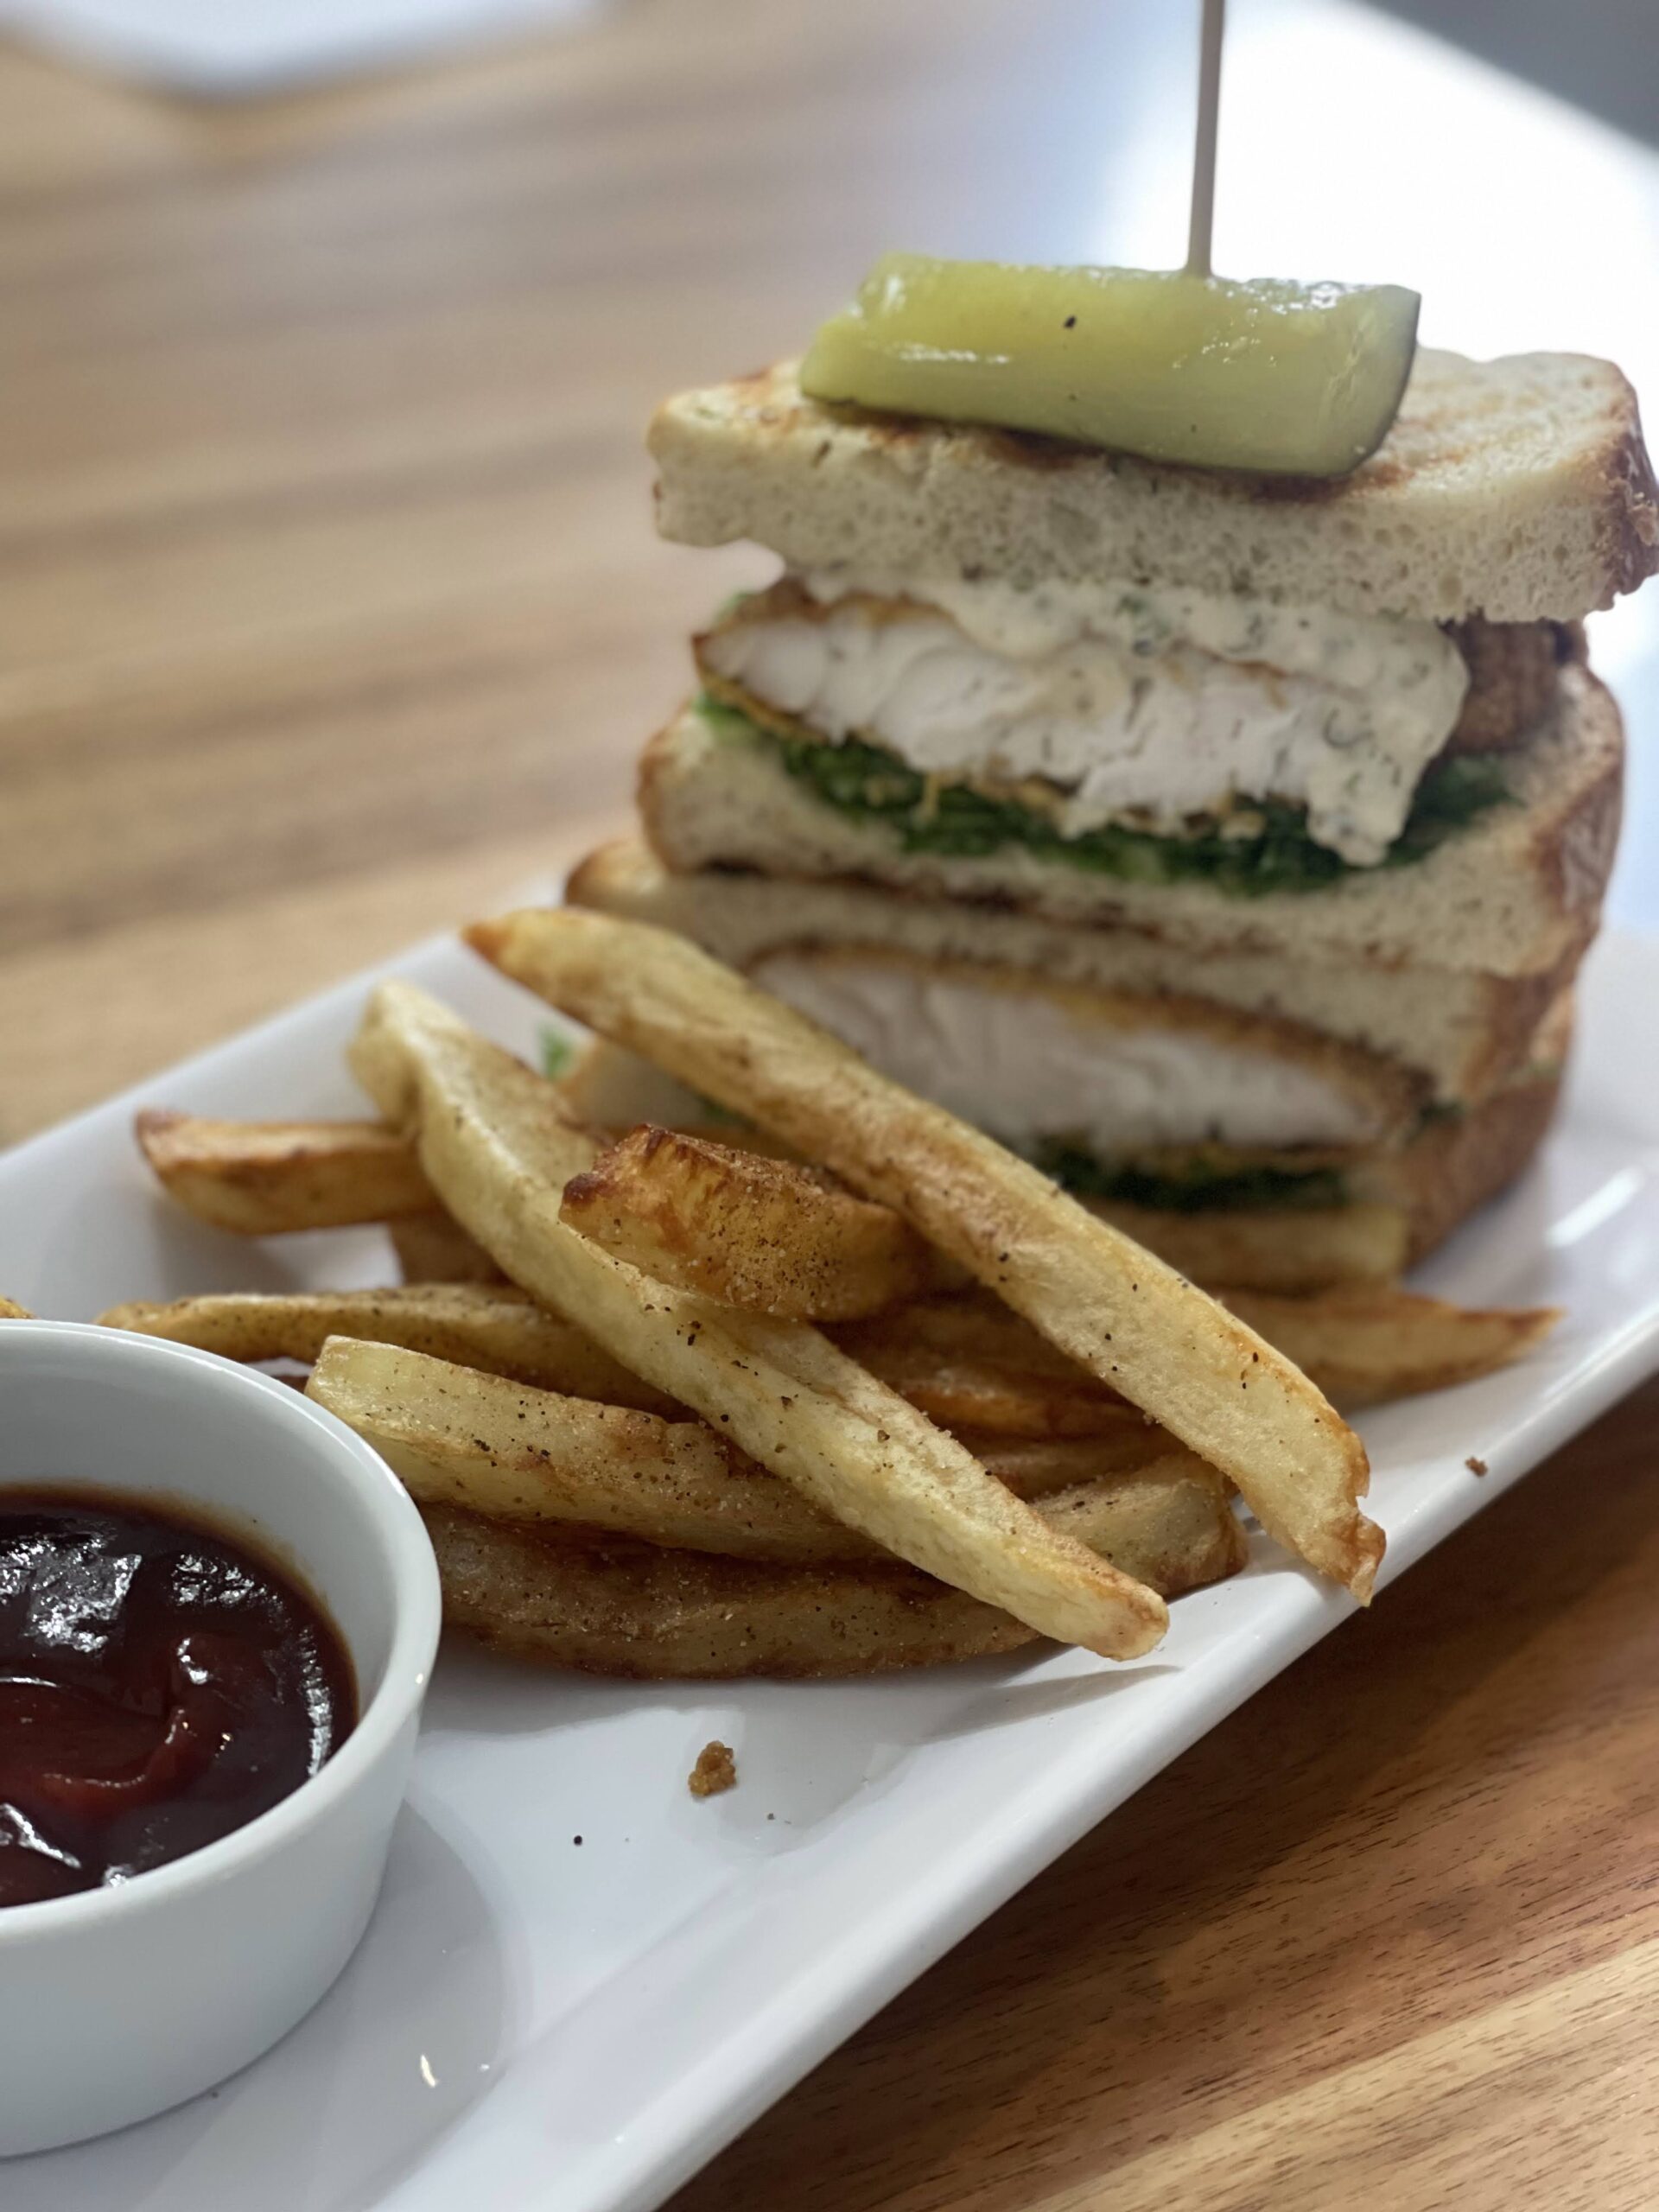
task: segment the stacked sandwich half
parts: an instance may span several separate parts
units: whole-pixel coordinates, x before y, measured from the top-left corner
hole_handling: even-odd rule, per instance
[[[782,558],[779,581],[728,606],[696,643],[698,693],[646,751],[639,785],[644,837],[594,855],[571,885],[575,902],[677,928],[820,1020],[892,1075],[973,1120],[1179,1257],[1192,1230],[1236,1242],[1223,1278],[1294,1285],[1397,1271],[1522,1169],[1549,1124],[1570,1033],[1573,977],[1595,931],[1618,830],[1624,747],[1618,709],[1586,665],[1580,620],[1659,566],[1659,505],[1630,388],[1610,365],[1573,356],[1526,356],[1484,365],[1424,352],[1387,443],[1351,477],[1317,485],[1173,468],[991,429],[903,420],[810,402],[787,367],[672,400],[652,425],[662,531],[690,544],[753,539]]]

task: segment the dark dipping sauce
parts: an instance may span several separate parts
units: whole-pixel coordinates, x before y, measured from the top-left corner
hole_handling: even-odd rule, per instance
[[[313,1599],[268,1560],[173,1508],[100,1494],[42,1490],[0,1491],[0,1908],[113,1885],[197,1850],[253,1820],[315,1774],[354,1726],[358,1707],[352,1665],[340,1637]]]

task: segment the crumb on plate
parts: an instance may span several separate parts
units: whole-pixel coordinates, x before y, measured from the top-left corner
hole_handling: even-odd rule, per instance
[[[688,1778],[688,1788],[694,1796],[702,1798],[722,1793],[735,1786],[737,1777],[734,1756],[730,1747],[719,1740],[710,1740],[702,1750]]]
[[[1476,1477],[1484,1477],[1488,1471],[1488,1464],[1484,1459],[1474,1455],[1469,1455],[1465,1463],[1466,1467]]]

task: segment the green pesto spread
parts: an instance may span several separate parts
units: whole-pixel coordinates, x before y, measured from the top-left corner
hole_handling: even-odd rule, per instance
[[[1300,1170],[1278,1166],[1221,1166],[1194,1160],[1175,1172],[1164,1172],[1132,1161],[1109,1162],[1084,1148],[1055,1141],[1040,1148],[1033,1163],[1076,1197],[1113,1200],[1157,1210],[1186,1213],[1227,1209],[1336,1206],[1346,1203],[1347,1192],[1341,1172],[1328,1166]]]

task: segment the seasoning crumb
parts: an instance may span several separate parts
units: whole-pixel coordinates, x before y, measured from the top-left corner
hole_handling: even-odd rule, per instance
[[[1465,1459],[1465,1466],[1476,1477],[1484,1477],[1488,1471],[1488,1464],[1484,1459],[1474,1455],[1471,1455]]]
[[[700,1752],[688,1779],[688,1788],[694,1797],[705,1798],[728,1790],[735,1786],[737,1779],[734,1755],[729,1746],[716,1739],[708,1742]]]
[[[573,1837],[573,1844],[577,1847],[581,1847],[583,1842],[583,1838],[581,1834],[577,1834]]]

